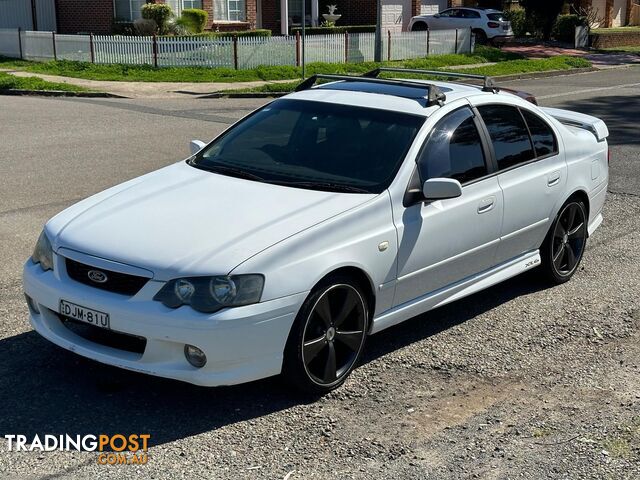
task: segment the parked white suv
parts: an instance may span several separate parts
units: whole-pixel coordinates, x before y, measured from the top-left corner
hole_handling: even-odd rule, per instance
[[[476,37],[476,42],[480,44],[484,44],[488,42],[495,43],[504,42],[513,38],[513,32],[510,21],[506,19],[504,12],[491,9],[467,8],[451,8],[434,15],[422,15],[413,17],[410,22],[409,29],[414,31],[471,28]]]
[[[380,68],[362,77],[318,75],[300,85],[297,92],[267,104],[236,123],[209,144],[194,142],[190,158],[111,188],[75,204],[47,222],[30,259],[24,264],[24,287],[33,328],[50,341],[73,352],[110,365],[207,386],[235,384],[283,373],[295,386],[321,393],[339,386],[357,364],[367,336],[539,266],[553,283],[567,282],[577,270],[589,235],[601,224],[608,179],[607,126],[597,118],[573,112],[539,107],[484,80],[483,87],[446,82],[379,79]],[[314,87],[318,77],[333,81]],[[435,73],[465,78],[471,75]]]

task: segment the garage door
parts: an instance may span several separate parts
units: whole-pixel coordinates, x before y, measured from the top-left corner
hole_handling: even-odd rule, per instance
[[[447,0],[421,0],[420,15],[432,15],[444,10],[447,8],[448,4]]]
[[[411,16],[411,0],[382,0],[382,22],[383,32],[389,30],[393,32],[407,31]]]

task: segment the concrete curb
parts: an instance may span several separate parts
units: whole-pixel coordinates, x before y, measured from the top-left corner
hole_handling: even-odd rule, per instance
[[[70,97],[93,98],[130,98],[115,94],[103,92],[74,92],[68,91],[46,90],[33,90],[11,89],[6,89],[4,90],[0,89],[0,95],[15,96],[34,96],[57,97]]]
[[[536,72],[498,76],[491,77],[498,81],[510,81],[526,79],[546,78],[550,77],[563,76],[599,71],[601,69],[594,67],[585,67],[566,70],[555,70],[540,72]],[[279,98],[292,92],[236,92],[230,91],[227,93],[220,91],[194,97],[200,99],[238,98]]]

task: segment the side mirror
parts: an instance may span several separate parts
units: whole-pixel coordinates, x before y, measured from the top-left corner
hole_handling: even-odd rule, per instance
[[[205,143],[199,140],[192,140],[190,143],[190,150],[192,155],[195,154],[204,148],[206,145]]]
[[[440,18],[440,14],[434,14],[433,17],[436,18]]]
[[[433,178],[424,182],[423,187],[423,193],[425,200],[431,201],[454,198],[458,197],[462,195],[462,186],[458,180],[446,178]]]

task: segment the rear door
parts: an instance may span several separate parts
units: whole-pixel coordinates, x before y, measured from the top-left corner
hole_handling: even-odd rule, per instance
[[[503,204],[501,191],[496,176],[492,175],[489,154],[481,136],[476,116],[469,107],[462,107],[449,113],[436,124],[419,153],[411,187],[418,187],[431,178],[450,178],[458,180],[462,186],[462,196],[455,198],[428,202],[418,201],[405,205],[394,205],[394,219],[399,235],[398,258],[398,279],[394,304],[400,305],[492,267],[499,240]]]
[[[538,249],[543,241],[562,196],[567,178],[567,168],[563,155],[559,153],[558,142],[558,134],[551,125],[532,109],[524,106],[516,106],[483,99],[483,103],[478,102],[477,109],[491,141],[492,154],[498,174],[497,177],[504,197],[504,210],[501,231],[501,239],[496,258],[497,262],[506,261],[528,251]]]

